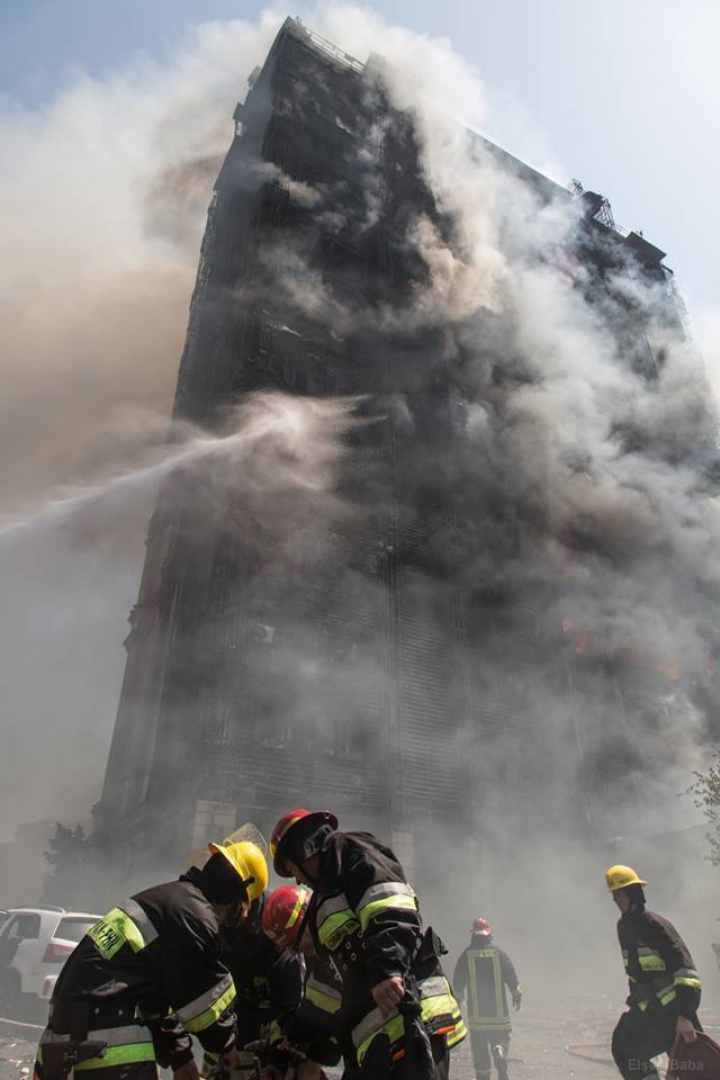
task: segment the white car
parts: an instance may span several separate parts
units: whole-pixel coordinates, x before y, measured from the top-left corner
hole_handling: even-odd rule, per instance
[[[67,912],[60,908],[30,907],[11,909],[0,929],[0,1016],[11,1016],[31,999],[49,999],[62,966],[81,939],[100,917],[89,913]]]

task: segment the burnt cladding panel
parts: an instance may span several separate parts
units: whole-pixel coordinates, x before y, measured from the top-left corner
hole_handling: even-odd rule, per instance
[[[406,565],[401,572],[397,603],[398,617],[398,698],[400,750],[405,776],[406,795],[412,804],[430,806],[457,802],[457,756],[460,748],[452,723],[454,659],[450,598],[447,584],[433,581],[416,569]]]

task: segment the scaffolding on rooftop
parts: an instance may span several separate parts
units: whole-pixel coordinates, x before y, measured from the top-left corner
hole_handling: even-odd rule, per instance
[[[296,27],[300,29],[303,35],[318,49],[337,62],[359,73],[364,71],[365,65],[324,38],[304,25],[300,19],[296,17],[293,21]]]

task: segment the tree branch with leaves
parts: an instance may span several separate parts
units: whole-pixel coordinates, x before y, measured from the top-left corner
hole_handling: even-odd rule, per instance
[[[716,746],[713,751],[711,761],[706,772],[694,771],[695,781],[688,789],[688,793],[692,795],[695,806],[702,811],[711,831],[706,834],[710,847],[709,860],[716,866],[720,865],[720,746]]]

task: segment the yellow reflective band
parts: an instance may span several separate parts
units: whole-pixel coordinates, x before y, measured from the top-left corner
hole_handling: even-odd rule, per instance
[[[145,948],[146,943],[140,930],[130,917],[120,908],[114,908],[101,919],[89,930],[87,935],[94,943],[96,947],[105,959],[111,959],[125,944],[129,944],[135,953]]]
[[[277,840],[271,839],[269,846],[271,854],[274,857],[277,853],[280,844],[291,827],[304,818],[304,814],[292,816],[286,824],[282,832],[278,837]]]
[[[365,932],[371,919],[380,913],[389,910],[402,910],[417,911],[417,902],[415,896],[396,894],[368,903],[359,913],[361,930]]]
[[[423,998],[421,1004],[421,1017],[424,1022],[429,1023],[433,1021],[444,1020],[447,1027],[454,1025],[454,1010],[455,1002],[448,992],[444,992],[427,998]]]
[[[236,997],[235,984],[231,981],[230,985],[219,998],[199,1015],[189,1020],[181,1020],[187,1032],[193,1034],[203,1031],[214,1023],[229,1009]]]
[[[470,1020],[468,1025],[471,1032],[476,1031],[493,1031],[504,1032],[512,1030],[512,1024],[509,1017],[505,1017],[497,1020]]]
[[[356,1054],[358,1065],[361,1065],[372,1043],[376,1037],[382,1034],[387,1035],[389,1039],[391,1050],[394,1045],[402,1041],[405,1033],[403,1016],[395,1015],[370,1033],[356,1048]]]
[[[483,949],[474,949],[468,952],[467,957],[469,969],[469,1030],[485,1030],[490,1029],[511,1030],[511,1022],[504,1006],[503,989],[503,980],[498,951],[494,946]],[[478,986],[479,973],[477,965],[481,962],[488,962],[492,964],[492,972],[495,1008],[494,1016],[481,1013]]]
[[[299,889],[298,898],[286,924],[284,929],[290,929],[295,924],[308,894],[307,890]]]
[[[435,976],[422,981],[420,985],[421,1003],[421,1018],[429,1033],[445,1034],[448,1046],[457,1044],[468,1035],[458,1005],[450,990],[449,984],[444,976]],[[393,1045],[403,1041],[405,1032],[404,1018],[395,1011],[384,1023],[380,1009],[375,1009],[356,1026],[352,1033],[358,1064],[361,1064],[374,1039],[381,1034],[387,1035],[390,1041],[392,1054]]]
[[[128,915],[139,931],[143,939],[146,946],[150,944],[159,937],[158,933],[148,915],[139,903],[131,897],[125,900],[119,905],[120,909]]]
[[[318,1009],[324,1012],[333,1014],[339,1011],[341,1007],[341,995],[334,996],[320,988],[320,984],[312,984],[308,982],[305,993],[305,998]]]
[[[446,1038],[448,1048],[452,1048],[457,1045],[467,1037],[468,1032],[462,1016],[457,1009],[453,1014],[455,1025],[453,1029],[447,1033]]]
[[[667,1005],[676,1000],[677,995],[673,986],[657,992],[657,998],[663,1006]]]
[[[666,966],[664,961],[660,955],[656,953],[639,954],[638,958],[641,970],[644,972],[650,972],[655,971],[662,972],[666,970]]]
[[[73,1071],[81,1071],[111,1067],[119,1065],[129,1064],[155,1060],[154,1047],[152,1041],[148,1042],[137,1043],[124,1046],[108,1047],[102,1056],[94,1057],[73,1066]]]
[[[689,968],[678,968],[674,974],[674,986],[688,986],[699,990],[703,987],[697,971]]]
[[[345,937],[355,932],[359,926],[358,920],[350,907],[328,916],[319,929],[318,934],[321,944],[332,952],[336,949]]]
[[[280,1041],[284,1036],[279,1024],[276,1020],[270,1021],[272,1022],[261,1025],[261,1037],[268,1040],[271,1046],[272,1045]]]

